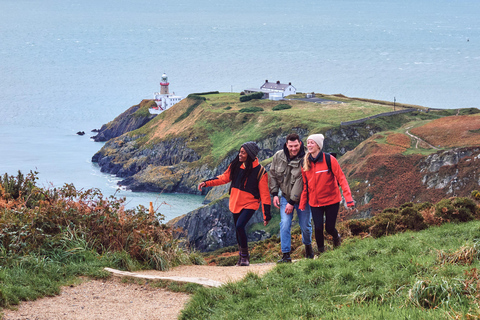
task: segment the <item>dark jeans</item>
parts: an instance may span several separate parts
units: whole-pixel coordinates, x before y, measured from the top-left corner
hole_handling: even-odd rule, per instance
[[[236,232],[237,242],[240,246],[242,248],[248,248],[248,243],[246,231],[245,227],[255,212],[255,210],[251,209],[242,209],[240,213],[237,214],[233,214],[234,222],[236,228]]]
[[[314,229],[316,242],[319,249],[324,247],[324,235],[323,231],[324,217],[325,214],[325,229],[329,234],[335,238],[338,238],[339,234],[335,227],[337,217],[339,209],[339,203],[320,207],[311,207],[312,216],[314,223]]]

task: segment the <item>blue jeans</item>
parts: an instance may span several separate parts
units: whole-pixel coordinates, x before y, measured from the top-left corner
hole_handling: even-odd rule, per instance
[[[283,254],[291,251],[291,226],[294,212],[290,213],[288,216],[285,212],[285,208],[288,203],[284,196],[280,196],[280,212],[281,218],[280,227],[281,249]],[[302,235],[302,240],[303,244],[307,245],[311,245],[312,237],[311,212],[308,204],[304,211],[300,210],[298,204],[294,204],[294,210],[296,210]]]

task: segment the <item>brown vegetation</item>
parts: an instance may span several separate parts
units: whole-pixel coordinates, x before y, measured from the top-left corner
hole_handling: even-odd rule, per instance
[[[411,132],[434,146],[439,146],[447,148],[457,147],[478,146],[480,139],[480,114],[474,114],[476,115],[453,116],[442,118],[432,121],[422,126],[412,129]]]
[[[406,149],[410,148],[411,144],[411,140],[407,135],[399,133],[395,133],[395,134],[388,135],[386,140],[388,144],[389,144],[402,147]]]

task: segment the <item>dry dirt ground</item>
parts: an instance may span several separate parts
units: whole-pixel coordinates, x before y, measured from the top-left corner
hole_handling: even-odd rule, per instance
[[[100,320],[113,319],[117,320],[154,319],[177,319],[189,298],[188,294],[171,292],[164,289],[130,283],[123,283],[118,275],[106,280],[96,280],[88,281],[76,286],[63,287],[59,296],[43,298],[35,301],[22,302],[15,310],[3,309],[3,320],[56,320],[91,319]],[[145,271],[137,273],[136,277],[144,276],[148,278],[156,277],[169,278],[181,277],[184,281],[187,276],[193,282],[197,279],[207,279],[223,283],[240,280],[250,271],[260,275],[270,270],[275,264],[254,264],[248,267],[190,266],[181,266],[168,271]]]

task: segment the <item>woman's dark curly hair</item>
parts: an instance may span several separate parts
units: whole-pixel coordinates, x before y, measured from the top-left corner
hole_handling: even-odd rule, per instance
[[[232,161],[230,164],[230,177],[231,181],[234,181],[240,172],[240,168],[242,164],[239,160],[238,154]],[[241,181],[241,187],[244,187],[246,182],[247,177],[249,176],[251,172],[253,167],[253,163],[254,159],[253,159],[248,155],[247,154],[247,158],[245,162],[244,161],[245,166],[245,170]]]

